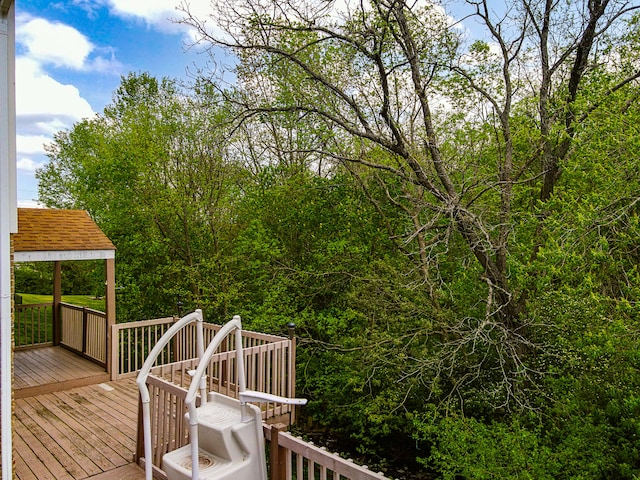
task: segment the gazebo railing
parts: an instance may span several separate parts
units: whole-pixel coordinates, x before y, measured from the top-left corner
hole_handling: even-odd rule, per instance
[[[61,303],[61,344],[70,349],[106,367],[107,361],[107,318],[105,313],[85,307],[80,307],[65,303]]]
[[[14,337],[14,346],[16,350],[44,347],[60,344],[73,351],[105,367],[107,366],[107,319],[105,313],[95,310],[66,303],[60,303],[60,339],[56,340],[54,320],[54,306],[53,302],[34,304],[15,304]]]
[[[30,304],[26,305],[18,304],[15,305],[14,336],[15,341],[14,345],[16,349],[22,349],[38,347],[44,347],[53,345],[53,303],[48,303]]]

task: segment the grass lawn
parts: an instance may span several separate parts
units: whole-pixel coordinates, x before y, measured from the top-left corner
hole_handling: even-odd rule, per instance
[[[62,295],[62,301],[68,303],[79,306],[85,306],[89,308],[103,312],[105,311],[105,298],[97,299],[90,295]],[[22,298],[22,304],[28,304],[49,303],[53,301],[53,295],[42,295],[18,293]]]

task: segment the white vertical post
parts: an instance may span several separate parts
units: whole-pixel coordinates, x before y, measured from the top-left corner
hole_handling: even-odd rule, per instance
[[[197,321],[196,325],[197,329],[196,333],[197,335],[197,353],[199,361],[203,361],[204,354],[205,350],[204,344],[203,321],[203,314],[201,309],[196,309]],[[204,405],[207,401],[207,379],[206,375],[203,375],[200,381],[201,405]]]
[[[241,316],[233,316],[235,321],[237,318],[238,326],[235,332],[236,365],[237,373],[237,379],[238,397],[240,401],[241,409],[241,421],[246,422],[250,420],[249,409],[247,401],[243,395],[246,390],[246,382],[244,364],[244,358],[242,340]]]
[[[13,386],[12,375],[12,329],[11,302],[12,298],[11,283],[11,233],[17,231],[16,186],[15,106],[15,12],[12,0],[0,1],[0,391],[1,432],[2,440],[1,455],[2,463],[1,478],[13,479],[12,438],[12,390]]]

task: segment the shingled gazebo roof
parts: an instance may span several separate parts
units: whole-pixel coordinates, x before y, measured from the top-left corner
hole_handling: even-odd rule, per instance
[[[14,258],[16,262],[107,259],[115,257],[115,246],[91,218],[85,210],[68,210],[29,208],[18,208],[18,233],[13,236],[14,244]]]

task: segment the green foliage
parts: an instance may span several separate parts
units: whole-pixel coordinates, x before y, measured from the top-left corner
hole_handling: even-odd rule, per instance
[[[49,151],[51,162],[38,173],[42,200],[52,206],[86,208],[117,247],[118,317],[120,321],[176,314],[176,301],[182,301],[187,309],[206,298],[208,303],[224,313],[227,275],[217,258],[227,245],[221,241],[227,230],[233,229],[230,207],[237,196],[240,178],[233,162],[223,160],[220,142],[223,132],[221,128],[224,106],[210,89],[200,88],[195,95],[186,96],[172,80],[159,81],[147,74],[132,74],[123,78],[112,105],[105,109],[104,115],[77,123],[71,131],[59,133]]]
[[[492,422],[488,424],[472,418],[456,417],[440,417],[435,411],[414,418],[415,435],[423,450],[427,450],[428,456],[419,459],[442,479],[470,478],[479,479],[552,479],[559,478],[559,464],[553,461],[553,456],[547,447],[541,444],[543,433],[540,429],[527,429],[516,420],[509,422]]]
[[[537,368],[549,368],[550,374],[546,377],[544,391],[547,398],[541,399],[537,410],[517,415],[470,417],[429,404],[411,414],[415,438],[421,446],[420,461],[439,478],[545,478],[562,479],[635,478],[639,475],[640,435],[638,388],[640,363],[637,326],[613,320],[617,314],[598,299],[572,300],[567,296],[555,299],[549,295],[540,302],[546,306],[545,318],[556,326],[557,342],[538,361]]]
[[[15,283],[15,291],[44,295],[51,294],[53,290],[53,266],[48,262],[39,262],[37,263],[22,263],[16,264],[14,271]]]
[[[306,172],[301,173],[264,169],[254,187],[248,188],[240,206],[241,218],[251,219],[240,231],[234,243],[234,257],[240,260],[234,265],[235,279],[242,279],[244,295],[239,299],[238,308],[247,312],[247,317],[264,328],[273,314],[285,318],[297,318],[305,312],[312,312],[296,322],[310,335],[319,338],[332,338],[339,333],[339,327],[327,324],[315,315],[345,310],[344,297],[350,286],[366,273],[374,251],[382,252],[393,247],[379,236],[380,226],[370,205],[353,187],[351,177],[342,173],[326,180]]]
[[[492,414],[472,418],[431,403],[411,414],[415,436],[425,453],[420,454],[421,462],[439,478],[521,478],[590,479],[608,478],[633,479],[639,475],[640,435],[638,388],[640,366],[638,325],[614,319],[618,316],[617,311],[598,298],[574,299],[567,295],[549,295],[539,301],[545,308],[545,320],[556,326],[552,330],[557,336],[542,356],[536,360],[535,368],[548,369],[543,389],[545,397],[539,399],[537,410],[505,416]]]
[[[63,294],[93,295],[97,297],[104,295],[104,261],[67,261],[62,263],[61,274],[61,286]],[[38,262],[32,263],[16,263],[15,272],[16,291],[45,295],[53,293],[53,262]]]
[[[502,37],[509,52],[499,52],[491,38],[465,47],[457,31],[445,28],[445,17],[432,7],[419,11],[374,2],[375,10],[357,12],[340,24],[255,17],[241,30],[253,44],[239,54],[238,88],[225,93],[203,78],[191,90],[144,74],[126,76],[104,115],[78,123],[71,131],[59,133],[50,149],[51,163],[39,172],[43,200],[52,206],[87,208],[117,246],[118,320],[174,314],[179,299],[185,312],[199,306],[213,322],[240,313],[249,329],[282,334],[291,320],[298,326],[298,392],[311,400],[302,413],[309,431],[339,442],[340,447],[390,469],[409,466],[416,478],[596,479],[640,477],[639,371],[640,365],[639,177],[638,87],[627,80],[638,60],[636,20],[599,39],[598,48],[615,64],[588,59],[589,68],[577,71],[573,3],[553,3],[553,24],[567,27],[551,36],[561,61],[550,73],[554,80],[544,87],[540,75],[526,75],[525,65],[536,64],[533,31],[522,32],[523,45]],[[528,21],[541,20],[539,6],[527,2]],[[26,269],[15,277],[35,285],[37,273]],[[268,47],[260,51],[261,27],[270,33]],[[495,35],[520,25],[500,23]]]

